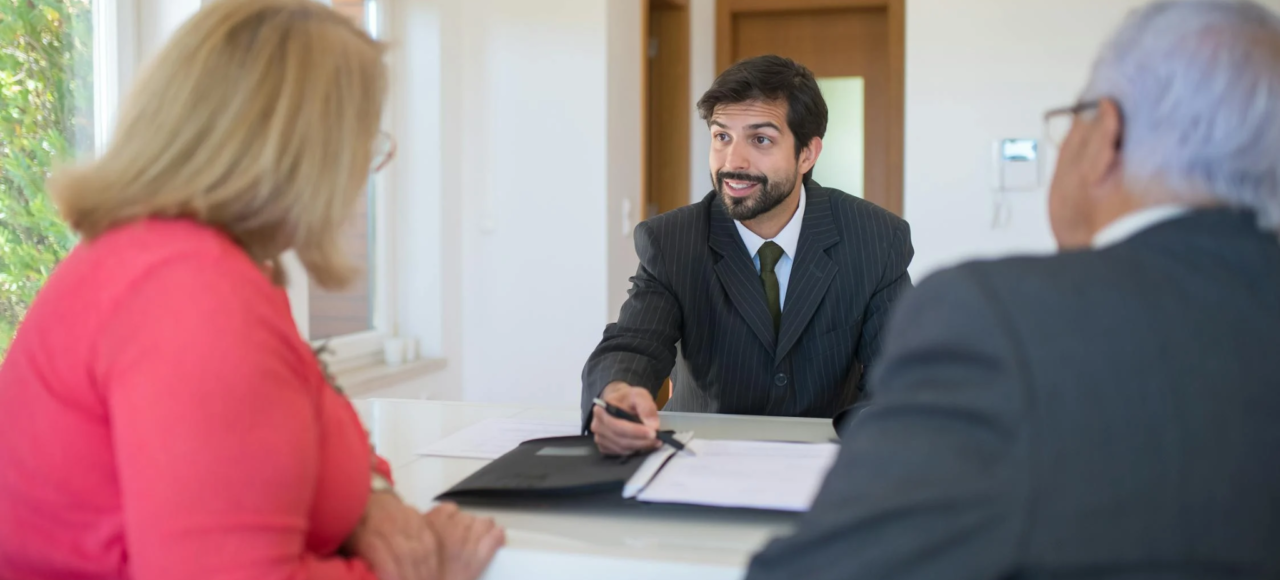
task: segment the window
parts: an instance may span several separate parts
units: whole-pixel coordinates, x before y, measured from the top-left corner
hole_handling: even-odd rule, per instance
[[[826,187],[832,187],[858,197],[864,197],[865,165],[864,143],[866,138],[865,111],[866,99],[865,78],[855,76],[819,78],[815,79],[829,108],[827,129],[824,137],[820,163],[815,166],[813,176],[814,180]]]
[[[138,66],[202,3],[196,0],[25,0],[0,2],[0,362],[32,300],[53,269],[78,240],[61,221],[43,186],[54,163],[88,155],[106,145],[121,94]],[[392,332],[391,295],[388,261],[389,218],[385,202],[388,178],[385,172],[371,179],[357,214],[344,235],[350,251],[366,275],[349,290],[333,294],[312,286],[297,261],[286,258],[295,317],[304,336],[330,344],[335,370],[359,366],[380,356],[384,340]],[[378,37],[380,0],[324,0]]]
[[[384,172],[372,177],[360,201],[358,210],[342,235],[344,244],[363,273],[351,287],[339,292],[326,291],[308,280],[306,289],[305,309],[295,308],[295,313],[307,321],[300,325],[309,339],[315,342],[329,342],[336,368],[340,369],[371,362],[380,356],[384,338],[388,337],[391,329],[389,271],[386,252],[389,226],[385,203],[386,180]],[[379,36],[379,0],[329,0],[328,4],[366,29],[375,37]]]
[[[359,210],[343,234],[343,242],[350,254],[364,269],[364,275],[342,292],[332,292],[322,289],[313,282],[309,283],[309,339],[322,340],[339,336],[356,334],[375,330],[373,293],[377,287],[376,259],[371,254],[376,245],[373,235],[377,230],[373,203],[377,199],[371,183],[359,202]],[[373,3],[365,0],[331,0],[332,7],[365,28],[372,20],[368,15]]]
[[[95,50],[94,3],[89,0],[26,0],[17,2],[0,2],[0,356],[2,360],[30,303],[50,273],[77,241],[73,233],[64,225],[45,190],[45,180],[53,163],[92,153],[95,147]]]

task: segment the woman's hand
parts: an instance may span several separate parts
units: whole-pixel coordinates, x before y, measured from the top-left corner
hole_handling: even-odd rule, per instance
[[[439,580],[442,566],[440,544],[424,516],[413,508],[404,504],[393,492],[375,492],[370,495],[362,521],[346,544],[352,554],[365,560],[372,568],[379,580]]]
[[[432,530],[437,540],[439,549],[437,555],[441,571],[435,580],[476,580],[486,569],[499,548],[505,544],[505,532],[490,518],[480,518],[463,513],[453,504],[445,503],[427,513],[422,519]]]

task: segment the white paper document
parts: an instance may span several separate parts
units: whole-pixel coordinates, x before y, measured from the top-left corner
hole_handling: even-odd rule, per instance
[[[633,499],[646,487],[665,465],[668,459],[678,451],[674,448],[668,445],[656,451],[650,453],[637,471],[627,482],[624,487],[623,495],[624,499]],[[694,432],[690,431],[674,433],[674,438],[687,446],[694,436]]]
[[[814,444],[694,439],[689,445],[697,456],[681,453],[675,454],[636,498],[640,501],[654,503],[677,503],[721,507],[803,512],[809,510],[827,473],[833,464],[839,451],[839,446],[831,443]]]
[[[419,455],[484,459],[496,459],[509,452],[528,440],[553,437],[581,435],[582,427],[580,423],[572,422],[503,418],[494,418],[475,424],[427,446],[419,451]]]

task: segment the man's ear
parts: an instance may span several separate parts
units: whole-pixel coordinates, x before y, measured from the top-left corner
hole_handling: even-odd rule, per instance
[[[822,151],[823,145],[822,138],[818,137],[814,137],[809,142],[801,151],[798,163],[799,173],[802,175],[809,172],[815,165]]]
[[[1093,119],[1088,122],[1088,129],[1081,167],[1087,182],[1093,185],[1099,185],[1118,176],[1121,170],[1121,157],[1120,153],[1123,136],[1124,124],[1122,113],[1117,103],[1111,99],[1103,99],[1100,103]]]

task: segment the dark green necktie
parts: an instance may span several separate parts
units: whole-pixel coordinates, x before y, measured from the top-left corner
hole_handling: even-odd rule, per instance
[[[776,265],[784,254],[784,250],[776,243],[770,241],[764,243],[759,249],[757,254],[760,260],[760,274],[764,287],[767,306],[772,317],[776,334],[779,330],[782,312],[781,305],[779,283],[775,270]]]

